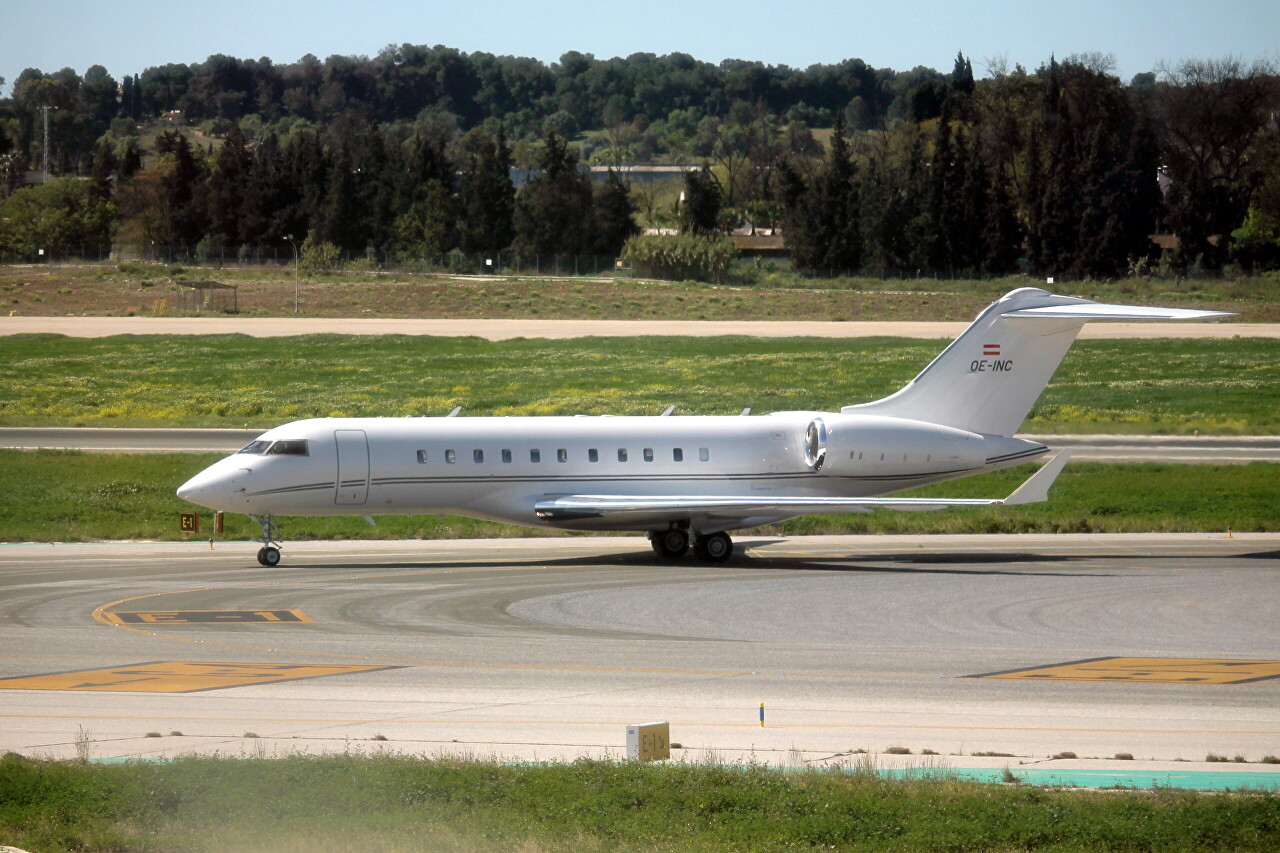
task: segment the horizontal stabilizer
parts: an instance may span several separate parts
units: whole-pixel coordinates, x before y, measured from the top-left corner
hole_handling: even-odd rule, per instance
[[[1015,310],[1001,314],[1002,318],[1047,319],[1072,319],[1096,321],[1196,320],[1232,316],[1232,312],[1156,307],[1117,305],[1086,302],[1073,305],[1062,305]]]
[[[550,497],[535,502],[535,513],[539,519],[553,523],[566,523],[607,517],[631,524],[649,521],[660,523],[697,517],[725,520],[774,516],[785,517],[810,514],[867,512],[874,509],[887,509],[899,511],[926,511],[957,507],[979,507],[1023,504],[1047,500],[1047,491],[1069,459],[1070,450],[1062,450],[1005,499],[967,499],[891,497],[756,497],[569,495]]]

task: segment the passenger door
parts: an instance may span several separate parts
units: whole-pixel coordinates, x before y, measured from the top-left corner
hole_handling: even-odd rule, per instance
[[[337,483],[335,495],[335,505],[363,505],[367,501],[369,485],[369,453],[367,436],[364,430],[335,430],[334,435],[337,448]]]

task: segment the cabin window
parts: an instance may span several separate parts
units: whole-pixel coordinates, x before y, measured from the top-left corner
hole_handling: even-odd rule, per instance
[[[643,458],[645,462],[654,462],[654,452],[652,448],[643,448]]]
[[[709,461],[709,448],[703,447],[699,449],[699,460],[703,462]]]
[[[618,460],[620,462],[626,462],[628,459],[628,454],[627,450],[623,448],[619,448],[617,452]]]
[[[592,448],[588,450],[588,456],[589,462],[594,463],[599,462],[599,454],[597,449]]]
[[[530,449],[530,463],[540,463],[540,450],[536,449]]]
[[[270,441],[255,440],[237,452],[241,454],[260,455],[264,454],[271,445]]]
[[[418,450],[416,453],[417,459],[418,464],[426,464],[428,461],[428,452],[425,450]]]
[[[308,450],[308,442],[305,440],[280,440],[273,443],[267,453],[267,455],[284,455],[305,456],[309,455]]]
[[[684,457],[682,448],[673,448],[673,460],[676,462],[682,462]]]
[[[566,448],[561,448],[557,450],[557,458],[558,462],[563,463],[567,463],[568,459],[568,452]]]
[[[456,461],[456,454],[455,450],[451,449],[445,449],[445,460],[447,464],[454,464]]]
[[[501,458],[503,463],[512,463],[512,451],[509,449],[503,449],[501,452]]]
[[[473,452],[473,461],[478,464],[483,463],[484,459],[484,455],[483,450],[475,449]]]

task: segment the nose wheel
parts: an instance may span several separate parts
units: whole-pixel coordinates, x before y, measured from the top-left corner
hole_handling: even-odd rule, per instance
[[[250,518],[259,524],[262,530],[261,542],[262,546],[257,553],[257,560],[263,567],[275,567],[281,562],[281,551],[279,545],[279,530],[272,515],[261,516],[250,516]]]

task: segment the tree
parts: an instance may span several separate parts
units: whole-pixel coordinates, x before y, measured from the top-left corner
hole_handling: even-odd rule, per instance
[[[583,254],[590,251],[594,243],[594,220],[590,180],[579,168],[577,157],[556,133],[546,136],[539,163],[540,171],[530,179],[517,195],[514,220],[517,250],[527,253],[558,254]]]
[[[595,242],[593,249],[594,254],[617,256],[629,238],[641,232],[634,219],[637,208],[631,196],[629,187],[619,177],[613,169],[609,169],[604,183],[598,186],[594,194]]]
[[[206,227],[205,207],[197,192],[203,185],[206,171],[202,163],[197,161],[185,135],[175,131],[163,133],[157,140],[157,147],[163,156],[162,161],[161,188],[163,206],[161,210],[163,220],[157,233],[163,246],[193,246],[203,237]]]
[[[7,250],[29,256],[44,248],[86,245],[102,246],[110,243],[115,214],[114,206],[100,197],[90,183],[69,177],[18,190],[0,203],[0,245]]]
[[[807,272],[857,271],[862,265],[863,244],[859,215],[859,191],[854,164],[844,133],[843,119],[837,116],[827,160],[811,184],[806,184],[794,170],[788,170],[784,178],[785,232],[792,259],[797,267]]]
[[[209,177],[207,194],[209,234],[225,246],[232,247],[251,240],[246,217],[257,208],[256,189],[253,179],[253,160],[238,123],[233,122],[218,152],[212,172]]]
[[[91,185],[95,196],[104,201],[110,201],[113,191],[113,184],[117,177],[116,172],[118,167],[118,163],[108,143],[102,142],[96,147],[90,175]]]
[[[511,151],[506,142],[505,135],[500,126],[495,137],[481,134],[477,150],[469,158],[461,180],[461,193],[463,216],[461,239],[461,250],[470,253],[497,253],[507,248],[515,238],[514,226],[515,192],[510,175],[512,164]]]
[[[685,188],[680,208],[680,233],[706,236],[721,233],[720,222],[720,215],[722,204],[722,194],[719,182],[711,171],[709,165],[705,164],[700,170],[692,170],[685,173]]]
[[[454,188],[453,164],[446,155],[441,138],[419,135],[412,140],[404,171],[405,178],[399,189],[396,206],[400,212],[395,223],[395,247],[401,254],[417,257],[430,257],[443,255],[457,246],[464,223],[460,221],[460,202]]]
[[[1260,61],[1247,66],[1237,59],[1205,61],[1192,59],[1160,70],[1166,88],[1154,103],[1156,127],[1171,185],[1167,199],[1170,229],[1179,237],[1183,262],[1201,259],[1212,268],[1226,259],[1227,237],[1242,222],[1259,181],[1252,154],[1261,134],[1274,114],[1278,96],[1273,67]]]
[[[366,244],[366,235],[361,227],[363,220],[360,208],[360,201],[349,148],[344,144],[339,150],[328,173],[328,180],[324,195],[313,230],[308,239],[319,243],[324,242],[331,243],[347,251],[362,251]]]

